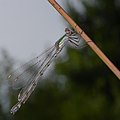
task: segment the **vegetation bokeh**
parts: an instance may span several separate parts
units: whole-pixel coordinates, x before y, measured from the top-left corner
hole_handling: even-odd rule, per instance
[[[119,115],[120,108],[120,82],[115,76],[108,68],[92,50],[88,46],[80,50],[78,48],[77,50],[67,46],[66,52],[63,56],[58,58],[55,62],[55,66],[53,71],[51,71],[47,79],[41,82],[33,94],[25,105],[13,116],[8,113],[2,115],[1,106],[0,109],[0,120],[8,120],[12,119],[17,120],[81,120],[120,120],[120,113]],[[120,70],[120,51],[119,47],[120,43],[120,4],[119,0],[97,0],[93,1],[85,0],[79,0],[79,3],[83,5],[84,11],[82,12],[74,8],[71,3],[70,5],[69,0],[66,3],[67,12],[75,21],[94,41],[99,47]],[[12,95],[12,100],[14,103],[14,98]]]

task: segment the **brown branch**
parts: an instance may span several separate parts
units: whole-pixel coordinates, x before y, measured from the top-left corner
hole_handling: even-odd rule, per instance
[[[72,27],[86,42],[90,47],[100,58],[109,68],[118,78],[120,81],[120,72],[114,65],[105,55],[96,45],[87,35],[73,20],[72,19],[65,11],[55,0],[48,0],[52,5],[65,19]]]

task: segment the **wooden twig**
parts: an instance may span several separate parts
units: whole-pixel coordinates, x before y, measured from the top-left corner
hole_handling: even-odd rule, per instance
[[[86,42],[90,47],[100,58],[110,69],[118,78],[120,81],[120,72],[114,65],[105,55],[96,45],[87,35],[73,20],[72,19],[65,11],[55,0],[48,0],[52,5],[65,19],[72,27]]]

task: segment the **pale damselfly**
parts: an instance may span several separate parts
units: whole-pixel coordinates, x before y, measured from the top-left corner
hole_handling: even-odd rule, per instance
[[[12,107],[11,109],[11,113],[14,114],[18,111],[22,104],[25,104],[26,100],[27,101],[31,94],[34,90],[35,89],[38,82],[41,78],[43,74],[52,62],[58,55],[62,50],[64,47],[68,42],[75,46],[76,47],[83,47],[83,45],[85,45],[82,40],[80,36],[76,32],[71,30],[71,29],[66,28],[65,30],[65,34],[57,41],[55,42],[54,46],[53,46],[45,51],[41,54],[30,61],[19,68],[17,69],[8,76],[9,81],[13,88],[21,89],[18,95],[18,100],[17,104]]]

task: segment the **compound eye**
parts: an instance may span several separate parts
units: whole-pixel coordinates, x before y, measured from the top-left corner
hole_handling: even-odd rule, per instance
[[[70,29],[67,28],[65,28],[65,32],[66,32]]]
[[[71,33],[71,31],[67,28],[66,27],[65,31],[67,35],[70,35]]]
[[[65,32],[69,32],[70,30],[67,28],[65,28]]]

